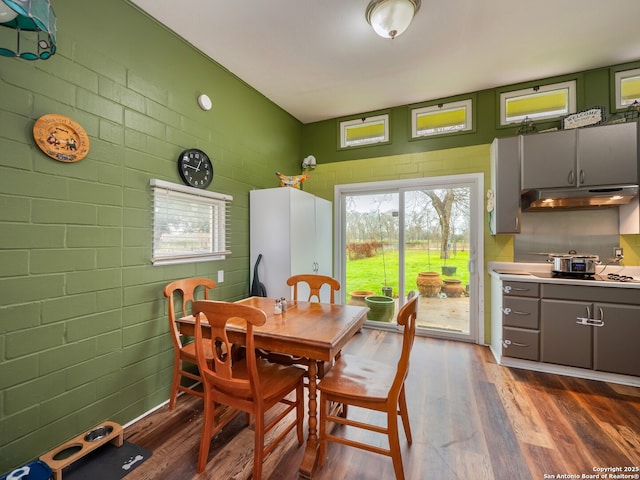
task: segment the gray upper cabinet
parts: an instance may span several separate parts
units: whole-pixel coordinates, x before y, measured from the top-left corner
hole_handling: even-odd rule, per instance
[[[519,233],[521,213],[520,200],[520,136],[515,137],[495,138],[491,146],[491,184],[495,199],[493,211],[490,215],[490,230],[492,234],[513,233]]]
[[[522,136],[522,190],[545,188],[556,188],[576,185],[576,130],[561,130],[556,131]]]
[[[570,130],[563,130],[522,136],[522,190],[549,188],[603,186],[637,183],[639,170],[638,133],[638,122],[626,123],[582,128]]]
[[[578,186],[587,185],[618,185],[638,182],[638,122],[626,123],[579,129],[577,145],[577,163],[582,174],[582,180]]]

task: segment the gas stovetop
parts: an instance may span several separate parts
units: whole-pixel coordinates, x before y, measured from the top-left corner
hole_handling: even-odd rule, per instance
[[[568,273],[542,272],[537,272],[532,275],[542,278],[573,279],[571,280],[588,280],[610,282],[640,283],[640,279],[637,279],[631,276],[621,275],[612,273],[606,274],[605,273],[599,274]]]

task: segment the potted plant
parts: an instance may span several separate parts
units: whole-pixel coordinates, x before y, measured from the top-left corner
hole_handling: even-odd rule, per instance
[[[374,295],[365,297],[366,306],[370,308],[367,318],[372,321],[389,322],[392,320],[395,308],[395,302],[393,298],[386,296],[379,296]]]
[[[441,290],[442,282],[439,272],[428,271],[426,272],[419,272],[417,277],[416,284],[419,290],[421,296],[430,297],[436,297]]]

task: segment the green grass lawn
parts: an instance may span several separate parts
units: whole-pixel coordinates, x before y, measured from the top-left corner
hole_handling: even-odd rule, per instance
[[[392,288],[394,297],[398,296],[398,287],[399,283],[398,272],[398,250],[385,251],[384,256],[380,253],[372,257],[354,260],[347,260],[346,269],[346,285],[345,294],[357,290],[363,290],[372,291],[378,295],[382,294],[382,289],[385,285]],[[429,255],[425,249],[407,249],[405,253],[405,286],[406,290],[417,289],[416,280],[419,272],[432,271],[440,273],[443,279],[450,278],[460,279],[463,286],[468,284],[469,278],[468,266],[469,254],[468,250],[452,253],[450,258],[445,261],[439,258],[439,250],[432,250]],[[456,267],[456,274],[449,276],[443,275],[441,267],[446,266]]]

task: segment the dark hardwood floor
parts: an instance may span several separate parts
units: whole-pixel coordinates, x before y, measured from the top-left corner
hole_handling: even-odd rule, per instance
[[[416,337],[407,384],[408,404],[414,443],[410,448],[401,433],[406,479],[527,479],[564,478],[558,475],[579,475],[565,478],[596,478],[597,468],[616,467],[640,468],[640,388],[513,369],[497,366],[487,347],[442,340]],[[251,477],[253,432],[236,421],[212,443],[207,470],[198,476],[195,471],[202,416],[201,399],[182,395],[174,412],[165,406],[125,430],[125,439],[153,451],[153,456],[127,476],[127,480],[150,479],[242,479]],[[313,476],[322,480],[354,479],[375,480],[395,478],[390,458],[336,444],[329,444],[327,464]],[[383,361],[393,359],[402,338],[394,333],[365,329],[348,344],[347,351]],[[298,479],[297,470],[304,449],[297,447],[293,433],[289,437],[265,462],[264,477],[273,480]],[[351,409],[349,414],[375,420],[377,414]]]

